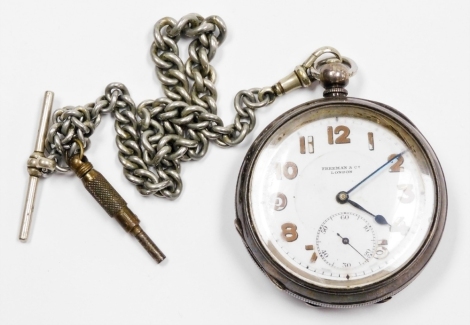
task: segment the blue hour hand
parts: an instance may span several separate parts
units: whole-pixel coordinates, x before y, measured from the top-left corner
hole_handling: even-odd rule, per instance
[[[383,225],[387,225],[391,226],[387,221],[384,216],[380,215],[375,215],[367,210],[357,203],[349,199],[349,194],[345,192],[341,192],[337,194],[336,199],[338,203],[343,204],[348,203],[355,207],[356,208],[372,216],[377,223]]]

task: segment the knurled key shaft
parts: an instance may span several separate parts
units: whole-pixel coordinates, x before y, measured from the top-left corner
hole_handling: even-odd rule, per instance
[[[140,221],[136,215],[128,208],[125,201],[105,178],[102,174],[95,170],[92,165],[84,155],[81,160],[79,155],[75,155],[70,158],[69,162],[69,166],[82,181],[83,185],[87,190],[111,217],[117,220],[124,230],[134,236],[158,264],[164,260],[165,256],[143,230],[139,225]]]

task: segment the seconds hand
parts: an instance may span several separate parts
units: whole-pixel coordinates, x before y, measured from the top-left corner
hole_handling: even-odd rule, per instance
[[[344,238],[338,233],[337,232],[337,236],[341,238],[342,239],[342,243],[346,245],[348,245],[352,248],[360,255],[366,260],[367,263],[368,261],[368,259],[363,256],[358,250],[351,245],[348,238],[344,237]]]

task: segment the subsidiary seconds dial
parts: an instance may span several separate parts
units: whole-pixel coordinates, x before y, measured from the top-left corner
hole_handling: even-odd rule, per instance
[[[373,228],[368,221],[358,214],[349,212],[341,212],[333,215],[328,218],[322,223],[317,232],[316,239],[316,244],[319,255],[325,263],[332,267],[342,269],[352,269],[367,264],[373,256],[377,245],[376,236]]]

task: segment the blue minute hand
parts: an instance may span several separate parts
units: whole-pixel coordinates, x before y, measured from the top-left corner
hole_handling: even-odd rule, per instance
[[[395,160],[401,157],[407,150],[404,151],[394,156],[393,158],[389,160],[365,178],[349,190],[350,191],[344,192],[347,194],[351,193],[351,192],[367,180],[375,174],[386,166],[391,163]]]
[[[386,166],[402,156],[407,150],[406,150],[396,155],[391,159],[381,166],[353,187],[347,192],[343,191],[339,192],[336,197],[337,202],[341,204],[348,203],[374,217],[375,221],[380,224],[387,225],[391,226],[387,221],[382,215],[375,215],[370,212],[357,203],[349,199],[349,193],[351,192],[367,180]]]

